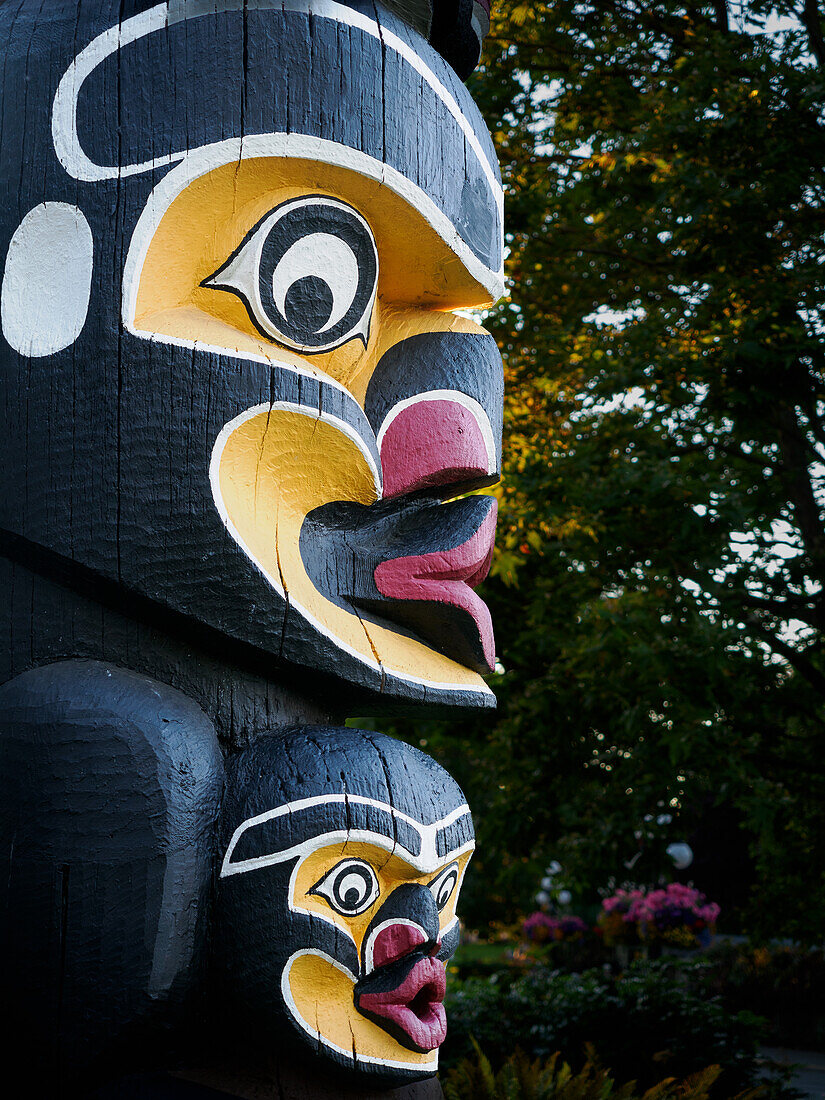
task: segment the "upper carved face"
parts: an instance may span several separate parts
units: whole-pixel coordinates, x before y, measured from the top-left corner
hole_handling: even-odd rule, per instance
[[[103,412],[80,417],[55,483],[81,452],[88,466],[79,497],[79,475],[65,474],[65,512],[32,535],[147,597],[280,660],[322,668],[371,691],[429,701],[487,705],[493,700],[479,674],[491,670],[496,655],[488,610],[474,590],[489,568],[495,523],[495,499],[456,496],[498,480],[503,377],[493,339],[461,311],[491,303],[501,291],[501,192],[488,135],[465,89],[427,42],[387,12],[323,2],[188,4],[179,0],[145,9],[118,25],[74,36],[88,42],[52,81],[51,156],[74,181],[73,202],[45,202],[14,230],[3,294],[49,259],[36,251],[51,232],[51,251],[81,269],[81,253],[94,252],[86,316],[70,318],[43,348],[55,362],[46,400],[78,403],[78,390]],[[43,351],[17,334],[13,359],[45,358]],[[33,530],[31,514],[9,524]],[[111,561],[100,548],[117,543]]]
[[[286,752],[284,741],[249,749],[233,766],[224,814],[227,842],[218,886],[216,956],[223,994],[240,1029],[250,1029],[265,1042],[280,1034],[285,1019],[309,1046],[340,1066],[396,1082],[433,1074],[447,1026],[443,1005],[446,979],[445,965],[458,943],[457,899],[473,845],[472,821],[460,791],[446,773],[417,751],[376,734],[335,730],[293,736]]]
[[[237,543],[270,582],[347,651],[426,681],[471,681],[461,666],[489,672],[495,659],[489,612],[473,590],[489,567],[495,523],[495,500],[480,497],[444,505],[442,499],[495,480],[498,472],[500,367],[493,340],[476,325],[446,307],[478,303],[479,289],[417,209],[351,170],[322,162],[258,157],[222,166],[204,174],[171,201],[153,231],[136,282],[134,331],[266,359],[280,373],[324,379],[336,411],[302,401],[267,401],[244,410],[220,431],[211,459],[211,482],[216,506]]]

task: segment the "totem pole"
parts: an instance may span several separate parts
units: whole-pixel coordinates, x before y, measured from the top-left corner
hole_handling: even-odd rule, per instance
[[[8,1025],[3,1030],[4,1056],[37,1096],[437,1097],[438,1049],[445,1037],[445,963],[458,943],[456,901],[474,842],[470,812],[456,783],[426,755],[387,736],[343,727],[347,715],[494,703],[482,676],[495,664],[490,614],[474,590],[490,566],[496,501],[466,492],[496,482],[500,463],[502,367],[493,339],[461,311],[493,302],[502,292],[502,193],[491,140],[462,80],[474,67],[487,21],[486,0],[15,0],[0,4],[3,96],[0,130],[0,360],[3,400],[0,572],[3,642],[0,675],[0,920]]]

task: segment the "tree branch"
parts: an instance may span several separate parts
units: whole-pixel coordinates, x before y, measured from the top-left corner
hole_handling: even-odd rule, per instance
[[[613,259],[660,271],[667,271],[670,265],[665,261],[658,261],[646,259],[626,252],[608,249],[601,249],[583,246],[575,246],[568,248],[558,249],[554,248],[553,243],[546,237],[535,236],[531,240],[531,244],[543,246],[553,251],[555,255],[575,255],[579,254]],[[554,227],[553,233],[559,235],[568,231],[561,227]],[[570,233],[576,232],[570,229]]]
[[[825,65],[825,41],[820,20],[818,0],[804,0],[804,4],[800,19],[807,33],[811,48],[820,66]]]
[[[793,599],[781,600],[744,593],[741,597],[742,603],[755,609],[763,610],[784,620],[797,619],[819,630],[825,630],[825,614],[822,609],[806,601]]]
[[[780,445],[784,461],[781,473],[789,491],[796,521],[805,546],[805,551],[819,581],[825,585],[825,531],[823,531],[821,511],[809,475],[809,466],[820,457],[811,450],[809,442],[802,432],[794,411],[781,401],[777,410]]]
[[[725,34],[729,33],[729,19],[726,0],[714,0],[713,4],[717,26],[720,31]]]

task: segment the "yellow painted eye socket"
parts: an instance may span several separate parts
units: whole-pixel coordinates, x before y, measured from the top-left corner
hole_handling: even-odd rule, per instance
[[[379,895],[380,889],[376,874],[371,866],[364,861],[356,859],[344,859],[333,868],[308,892],[324,897],[334,911],[342,915],[353,917],[362,913],[374,903]]]
[[[459,870],[458,863],[453,863],[442,871],[428,886],[435,899],[439,911],[443,910],[448,903],[454,892],[459,878]]]
[[[358,336],[366,346],[378,281],[378,255],[372,231],[362,216],[346,203],[328,197],[315,195],[290,200],[275,208],[257,223],[223,265],[200,285],[233,293],[243,301],[251,320],[263,336],[305,353],[318,353],[332,350]]]

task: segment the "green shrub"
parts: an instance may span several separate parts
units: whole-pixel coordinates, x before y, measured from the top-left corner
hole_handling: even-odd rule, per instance
[[[722,943],[701,956],[694,981],[710,993],[721,997],[723,1004],[732,1012],[746,1007],[768,1019],[767,1042],[772,1045],[806,1049],[825,1050],[825,950],[790,946],[769,946],[733,945]]]
[[[446,1100],[567,1100],[708,1100],[713,1086],[722,1072],[720,1066],[709,1066],[681,1082],[669,1077],[641,1093],[634,1080],[620,1087],[615,1084],[610,1074],[599,1065],[591,1048],[587,1050],[587,1061],[577,1073],[555,1053],[546,1062],[532,1061],[519,1049],[508,1059],[498,1073],[494,1072],[489,1060],[476,1045],[476,1057],[464,1059],[450,1071],[442,1082]],[[740,1093],[733,1100],[755,1100],[767,1094],[762,1090],[755,1089]]]
[[[765,1021],[748,1011],[729,1013],[718,999],[679,981],[678,968],[637,963],[616,978],[601,969],[570,975],[538,966],[506,986],[492,978],[452,983],[447,1004],[449,1027],[442,1063],[447,1069],[473,1054],[474,1039],[497,1072],[518,1047],[531,1059],[549,1059],[557,1050],[570,1065],[581,1065],[585,1044],[591,1044],[602,1065],[608,1065],[617,1080],[638,1080],[642,1088],[650,1089],[666,1075],[680,1080],[704,1070],[711,1062],[722,1067],[728,1096],[762,1083],[763,1068],[757,1056]],[[784,1088],[781,1077],[774,1077],[766,1096],[791,1095]]]

